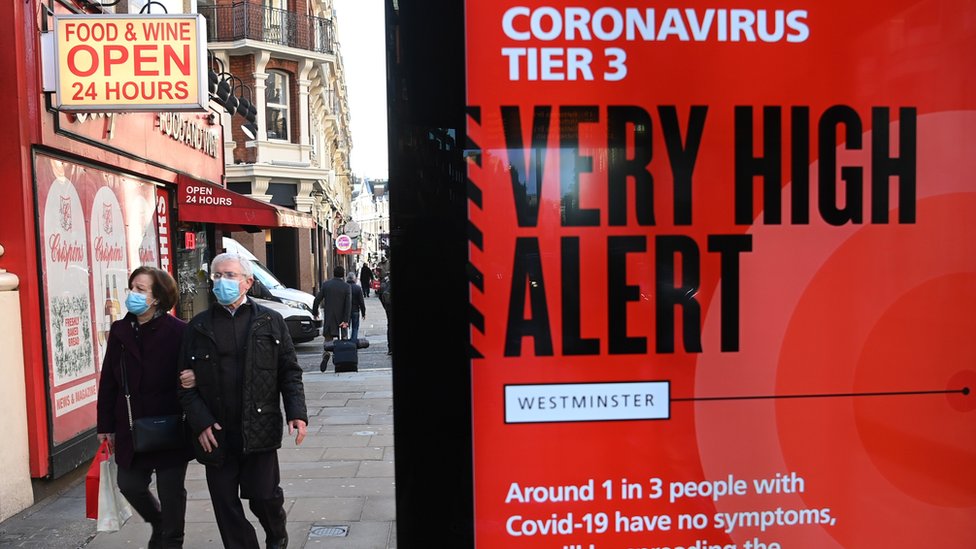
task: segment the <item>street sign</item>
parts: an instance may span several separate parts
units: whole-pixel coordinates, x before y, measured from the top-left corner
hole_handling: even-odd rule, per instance
[[[353,220],[348,221],[344,228],[345,234],[352,238],[357,238],[361,233],[361,228],[359,224]]]
[[[352,248],[352,238],[345,234],[343,234],[336,238],[335,244],[337,249],[341,252],[347,251]]]

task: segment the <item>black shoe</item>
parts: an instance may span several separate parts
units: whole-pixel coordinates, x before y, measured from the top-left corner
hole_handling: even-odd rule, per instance
[[[287,534],[281,538],[277,540],[271,541],[267,541],[267,549],[287,549],[288,538]]]
[[[320,364],[319,368],[322,373],[326,372],[329,360],[331,355],[327,354],[325,355],[324,355],[320,363]]]

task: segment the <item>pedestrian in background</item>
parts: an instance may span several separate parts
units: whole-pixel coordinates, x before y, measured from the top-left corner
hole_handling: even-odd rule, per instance
[[[351,333],[350,338],[354,341],[358,341],[358,337],[360,324],[360,317],[365,320],[366,314],[366,310],[364,298],[364,291],[366,290],[356,283],[356,276],[352,273],[347,274],[346,282],[351,286]]]
[[[333,278],[322,284],[314,300],[312,310],[316,320],[319,316],[319,308],[321,304],[324,308],[324,316],[322,330],[324,343],[330,342],[340,334],[340,328],[348,328],[350,323],[352,294],[350,285],[344,281],[345,269],[341,266],[335,266],[333,273]],[[320,364],[320,371],[325,372],[331,353],[323,349],[322,360]]]
[[[166,271],[142,265],[130,273],[125,304],[128,314],[111,324],[99,381],[97,405],[97,436],[99,443],[107,440],[118,465],[118,487],[133,508],[153,528],[148,544],[149,549],[182,548],[184,539],[186,499],[187,495],[184,485],[188,462],[192,455],[189,442],[182,448],[152,452],[135,452],[130,425],[129,406],[133,420],[143,417],[180,414],[178,355],[187,324],[166,312],[176,306],[178,295],[176,283]],[[156,473],[157,498],[149,489],[152,473]],[[128,407],[125,396],[127,391],[130,395]]]
[[[360,271],[359,280],[363,292],[365,297],[369,297],[373,279],[373,272],[366,262],[364,263]]]
[[[246,295],[254,280],[250,262],[235,254],[223,253],[213,259],[211,269],[217,303],[190,320],[180,354],[181,363],[193,371],[193,380],[180,390],[180,399],[193,433],[197,435],[193,445],[198,461],[206,466],[206,479],[224,548],[259,549],[256,532],[244,512],[241,498],[249,499],[249,507],[265,530],[267,549],[287,548],[286,517],[277,451],[283,436],[283,423],[287,420],[289,436],[296,431],[296,445],[305,439],[308,419],[301,371],[287,326],[280,314],[255,302]],[[279,402],[283,403],[284,419]]]

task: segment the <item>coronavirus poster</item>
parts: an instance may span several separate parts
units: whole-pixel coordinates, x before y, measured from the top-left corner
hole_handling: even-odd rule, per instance
[[[466,2],[467,103],[475,528],[477,547],[587,549],[628,548],[760,549],[916,547],[976,547],[976,242],[976,28],[972,4],[962,1],[763,3],[495,2]]]

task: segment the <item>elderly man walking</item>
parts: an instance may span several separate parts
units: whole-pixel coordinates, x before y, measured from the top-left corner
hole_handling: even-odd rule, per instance
[[[283,402],[289,435],[297,431],[296,445],[304,440],[308,420],[301,371],[287,327],[279,314],[249,299],[246,294],[254,281],[250,263],[237,255],[225,253],[214,258],[211,271],[217,303],[191,320],[185,332],[180,357],[180,369],[191,369],[193,374],[180,391],[180,399],[195,437],[194,447],[198,461],[206,466],[206,478],[224,548],[259,549],[256,532],[244,512],[241,498],[248,499],[250,508],[265,530],[267,548],[280,549],[287,547],[286,517],[277,452],[283,437],[283,421],[279,401]]]

